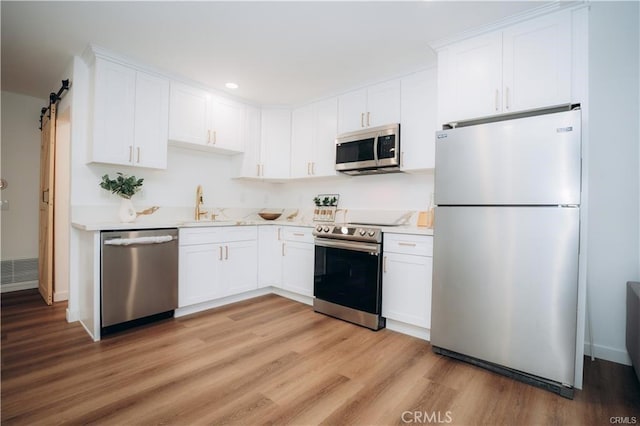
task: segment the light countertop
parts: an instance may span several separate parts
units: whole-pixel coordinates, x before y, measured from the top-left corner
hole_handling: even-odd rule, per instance
[[[316,222],[277,220],[270,221],[260,219],[256,220],[232,220],[210,221],[206,220],[202,221],[158,220],[142,220],[130,223],[114,222],[104,222],[76,221],[72,222],[72,226],[77,229],[84,231],[102,231],[144,229],[177,228],[212,227],[237,226],[253,226],[262,225],[281,226],[314,227],[320,224]],[[433,229],[418,227],[409,225],[407,226],[380,226],[383,232],[416,235],[433,235]]]

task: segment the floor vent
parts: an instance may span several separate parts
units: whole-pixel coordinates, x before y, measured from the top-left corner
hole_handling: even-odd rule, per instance
[[[38,258],[32,258],[29,259],[2,260],[0,263],[1,269],[1,279],[0,281],[2,285],[9,284],[36,281],[38,280]]]

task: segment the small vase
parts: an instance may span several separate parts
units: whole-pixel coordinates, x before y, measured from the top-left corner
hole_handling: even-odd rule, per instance
[[[136,219],[137,215],[132,203],[131,199],[121,198],[121,203],[119,209],[119,217],[120,221],[124,223],[128,223],[132,222]]]

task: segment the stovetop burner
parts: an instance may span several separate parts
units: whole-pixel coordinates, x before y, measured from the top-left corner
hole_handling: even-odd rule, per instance
[[[313,231],[313,235],[318,238],[330,238],[346,240],[381,243],[382,239],[382,233],[381,229],[369,226],[363,226],[356,224],[318,224]]]

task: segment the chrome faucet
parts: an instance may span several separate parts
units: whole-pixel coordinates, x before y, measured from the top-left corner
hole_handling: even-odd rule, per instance
[[[198,185],[196,193],[195,214],[195,220],[198,221],[200,220],[202,216],[206,216],[208,212],[202,207],[204,207],[203,198],[203,190],[201,185]]]

